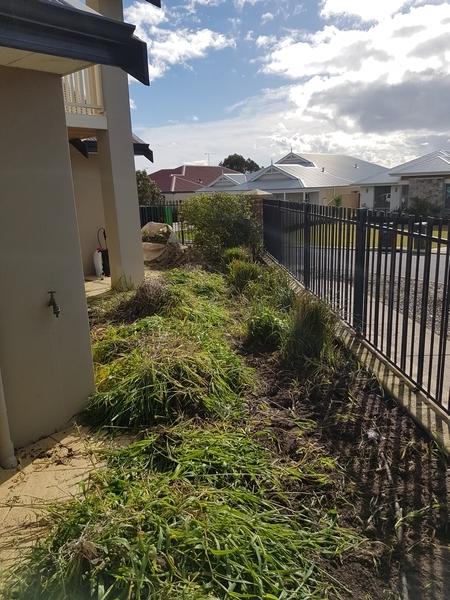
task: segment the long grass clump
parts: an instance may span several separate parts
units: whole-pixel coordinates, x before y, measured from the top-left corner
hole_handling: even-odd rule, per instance
[[[335,586],[319,566],[321,558],[335,558],[354,547],[359,541],[351,531],[339,528],[332,516],[323,516],[320,522],[314,522],[301,515],[282,513],[273,502],[244,489],[221,489],[172,480],[166,475],[126,480],[121,471],[110,469],[95,475],[83,498],[55,508],[52,515],[53,526],[47,539],[34,549],[26,566],[16,573],[10,585],[12,598],[32,600],[82,600],[112,598],[116,600],[151,600],[188,598],[190,593],[195,592],[199,598],[222,599],[327,598]]]
[[[168,332],[145,338],[145,347],[138,347],[125,356],[97,367],[97,391],[92,397],[85,411],[85,418],[89,423],[99,426],[115,426],[137,428],[146,427],[159,422],[169,422],[183,417],[222,418],[238,413],[243,404],[241,395],[251,384],[251,374],[237,354],[221,341],[211,340],[202,346]]]
[[[200,429],[191,424],[181,423],[174,427],[147,432],[143,438],[123,448],[106,453],[107,467],[93,475],[82,496],[64,506],[59,505],[50,512],[50,534],[32,553],[25,565],[15,573],[9,585],[16,599],[85,600],[111,597],[118,600],[200,598],[220,599],[322,598],[335,597],[336,584],[320,565],[325,561],[335,559],[359,545],[361,541],[355,533],[338,525],[336,515],[321,508],[320,493],[313,502],[318,484],[328,483],[328,472],[333,465],[299,455],[299,460],[282,462],[258,442],[251,429],[231,429],[224,423]],[[304,482],[314,482],[295,507],[291,498]]]
[[[283,352],[286,360],[300,370],[307,368],[316,363],[329,364],[333,356],[333,348],[336,336],[336,319],[328,307],[320,300],[307,293],[303,293],[298,298],[294,309],[291,314],[290,322]]]

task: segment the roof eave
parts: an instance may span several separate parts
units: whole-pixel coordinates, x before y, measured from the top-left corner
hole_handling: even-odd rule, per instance
[[[43,2],[18,2],[14,0],[0,0],[0,46],[49,55],[119,67],[146,85],[149,85],[147,50],[146,44],[134,36],[135,26],[71,7],[50,4]]]

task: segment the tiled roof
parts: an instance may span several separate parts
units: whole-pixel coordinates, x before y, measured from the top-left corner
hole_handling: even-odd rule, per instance
[[[183,165],[174,169],[163,169],[150,174],[150,178],[154,180],[163,193],[186,192],[194,192],[201,188],[210,184],[218,178],[221,174],[225,173],[236,174],[233,170],[222,167],[216,166]]]

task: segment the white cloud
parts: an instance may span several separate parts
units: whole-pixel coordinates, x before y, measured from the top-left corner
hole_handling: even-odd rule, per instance
[[[261,18],[261,22],[263,25],[273,20],[274,18],[274,14],[269,12],[267,12],[263,14]]]
[[[198,29],[181,28],[175,29],[160,26],[169,22],[167,14],[146,2],[135,1],[131,6],[125,9],[125,17],[127,21],[136,25],[136,34],[147,43],[149,59],[149,72],[151,80],[161,77],[171,65],[186,65],[191,60],[205,57],[212,50],[218,50],[235,45],[234,39],[223,34],[206,28]]]
[[[374,20],[379,21],[396,13],[401,7],[407,3],[406,0],[324,0],[322,3],[321,15],[328,19],[333,16],[346,15],[356,16],[365,21],[369,21]]]
[[[132,110],[136,110],[137,108],[137,106],[133,98],[130,98],[130,109]]]
[[[261,50],[261,71],[284,78],[285,84],[241,101],[228,108],[228,118],[214,121],[172,125],[142,131],[141,137],[152,140],[158,167],[201,160],[204,152],[213,152],[218,161],[234,151],[249,156],[264,165],[282,155],[291,145],[300,151],[344,152],[387,165],[394,165],[419,154],[450,145],[450,117],[446,105],[450,83],[450,4],[428,1],[426,5],[421,4],[364,26],[346,28],[342,21],[324,27],[315,33],[291,32],[285,37],[246,35]]]
[[[450,17],[450,4],[424,6],[412,9],[407,14],[399,13],[367,29],[341,29],[333,24],[314,33],[287,37],[276,42],[264,60],[263,70],[268,73],[276,74],[295,79],[318,77],[326,88],[345,81],[351,84],[375,81],[381,78],[388,84],[399,83],[410,73],[424,73],[430,70],[449,72],[450,66],[450,49],[442,36],[446,35],[448,30],[445,20]]]
[[[192,117],[192,121],[197,122],[199,121],[199,117],[195,115]]]

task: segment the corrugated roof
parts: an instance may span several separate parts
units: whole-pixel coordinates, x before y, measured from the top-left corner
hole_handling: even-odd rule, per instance
[[[383,171],[376,174],[371,177],[362,180],[356,183],[361,186],[368,185],[389,185],[398,184],[400,181],[400,176],[392,175],[391,171]]]
[[[388,170],[380,165],[346,155],[307,153],[298,154],[290,153],[275,164],[247,175],[247,180],[239,185],[223,187],[221,180],[216,189],[238,193],[250,190],[256,187],[269,191],[285,191],[339,187],[355,185],[359,180],[379,174]],[[216,182],[214,182],[207,188],[200,191],[214,191]],[[282,163],[285,159],[288,163]]]
[[[424,174],[428,175],[437,174],[450,174],[450,152],[445,150],[437,150],[437,151],[430,153],[407,162],[391,169],[390,173],[397,175],[412,175],[416,174],[420,175]]]

